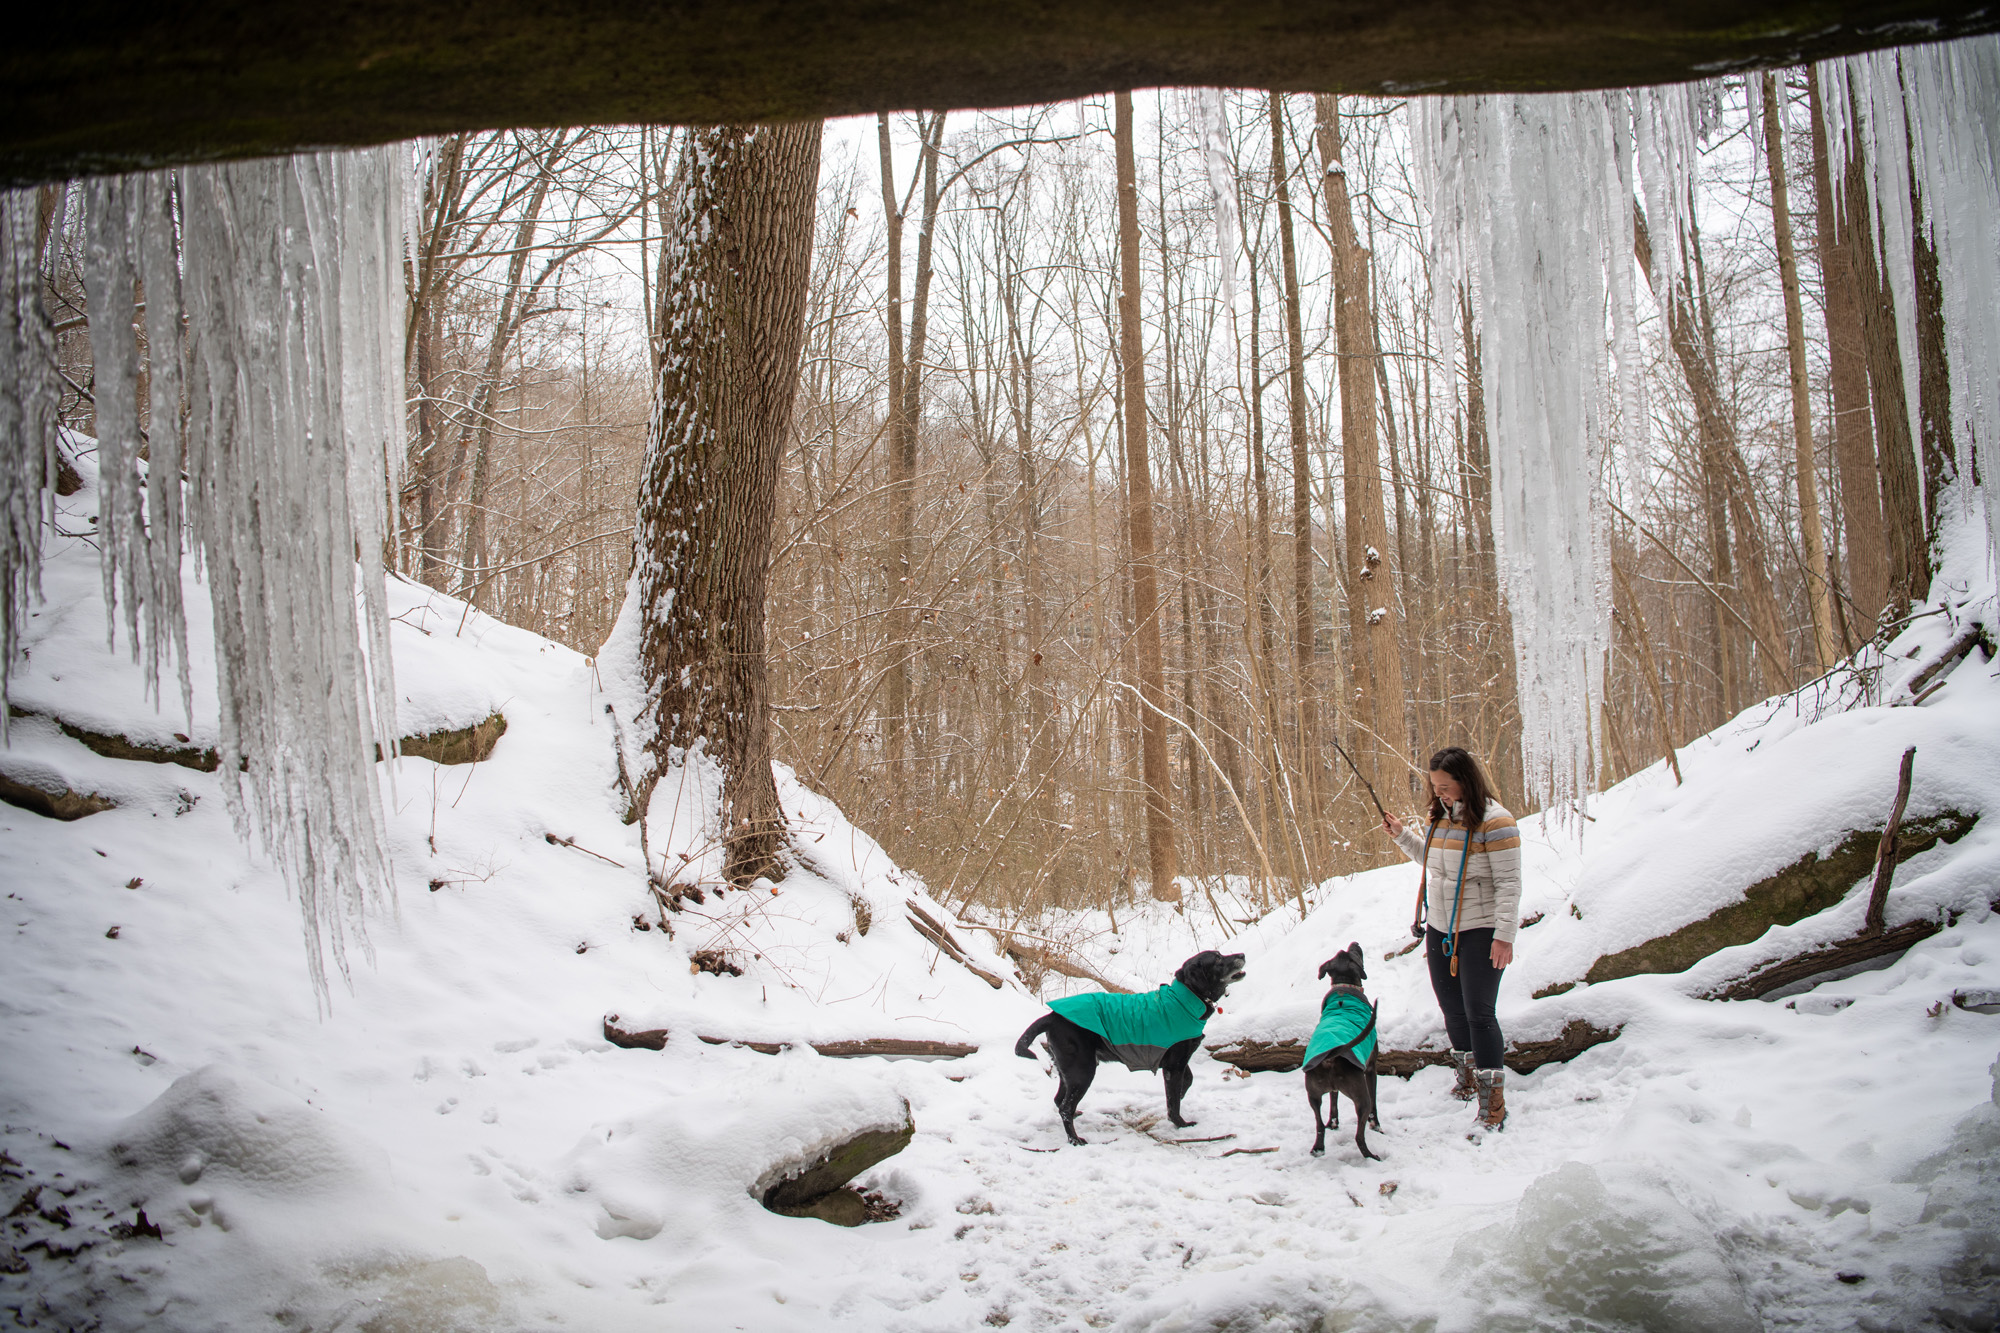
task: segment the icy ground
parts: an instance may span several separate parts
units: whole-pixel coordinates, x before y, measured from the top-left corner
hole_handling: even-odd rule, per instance
[[[400,904],[321,1018],[306,980],[296,905],[229,826],[218,774],[96,756],[45,719],[156,742],[213,740],[213,671],[197,662],[197,718],[154,712],[124,649],[106,651],[95,553],[58,542],[16,680],[20,708],[0,774],[105,794],[118,808],[67,824],[0,807],[0,1214],[0,1316],[40,1329],[524,1330],[529,1329],[1530,1329],[1649,1330],[1993,1328],[2000,1301],[2000,1017],[1953,1007],[1953,991],[2000,987],[2000,831],[1990,824],[1902,868],[1888,916],[1961,915],[1899,961],[1781,1002],[1709,1003],[1691,992],[1794,944],[1851,933],[1859,899],[1675,976],[1632,978],[1530,999],[1598,956],[1705,914],[1743,885],[1885,812],[1902,746],[1919,745],[1912,814],[2000,807],[2000,684],[1976,651],[1921,707],[1893,706],[1899,685],[1969,617],[1994,622],[1990,582],[1959,579],[1949,603],[1890,647],[1879,707],[1764,706],[1683,751],[1684,788],[1657,766],[1593,802],[1583,831],[1533,820],[1521,958],[1502,995],[1510,1037],[1548,1036],[1573,1016],[1624,1029],[1618,1039],[1510,1083],[1510,1127],[1480,1137],[1439,1069],[1384,1083],[1378,1163],[1355,1153],[1350,1111],[1318,1161],[1297,1074],[1241,1076],[1199,1055],[1187,1131],[1166,1125],[1157,1078],[1103,1068],[1079,1122],[1090,1147],[1064,1148],[1045,1065],[1010,1053],[1040,1003],[1013,981],[996,990],[931,945],[911,922],[911,901],[946,923],[975,966],[1012,978],[986,934],[956,921],[833,808],[787,780],[804,862],[779,885],[686,902],[669,939],[642,888],[637,828],[621,824],[603,677],[588,660],[412,585],[391,585],[403,735],[505,714],[509,727],[489,761],[464,767],[402,760],[388,822]],[[1028,923],[1135,986],[1158,984],[1194,949],[1227,941],[1251,957],[1210,1038],[1304,1036],[1320,958],[1359,939],[1390,1047],[1437,1044],[1436,1018],[1413,955],[1383,962],[1404,940],[1414,872],[1400,866],[1319,886],[1309,920],[1283,905],[1253,927],[1149,908]],[[846,1129],[899,1120],[907,1100],[916,1140],[863,1179],[901,1214],[854,1230],[766,1213],[750,1194],[769,1167]],[[700,775],[656,800],[649,836],[685,881],[713,871],[711,793]],[[842,1060],[700,1043],[698,1035],[754,1040],[904,1037],[979,1044],[961,1061]],[[673,1033],[662,1051],[619,1049],[602,1038],[604,1015]],[[690,972],[690,955],[716,948],[742,976]],[[191,639],[206,643],[206,591],[190,583]],[[87,530],[88,490],[70,500],[64,530]]]

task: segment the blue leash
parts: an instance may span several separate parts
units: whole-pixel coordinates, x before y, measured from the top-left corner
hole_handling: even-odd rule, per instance
[[[1464,842],[1445,951],[1450,963],[1450,975],[1458,976],[1458,957],[1456,953],[1456,923],[1462,898],[1463,881],[1469,855],[1471,830],[1468,824],[1465,830]]]

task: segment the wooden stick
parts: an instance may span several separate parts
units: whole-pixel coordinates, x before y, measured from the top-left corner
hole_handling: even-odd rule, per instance
[[[1907,748],[1901,759],[1897,794],[1891,813],[1878,846],[1874,882],[1867,912],[1864,933],[1873,936],[1883,933],[1886,898],[1892,882],[1897,859],[1899,830],[1910,791],[1916,746]]]

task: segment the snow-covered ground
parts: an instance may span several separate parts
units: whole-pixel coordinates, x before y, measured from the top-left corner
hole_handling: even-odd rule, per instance
[[[218,774],[96,756],[42,717],[153,742],[213,743],[213,672],[196,662],[197,718],[153,710],[124,646],[107,652],[95,552],[58,539],[14,683],[17,716],[0,774],[105,794],[118,808],[67,824],[0,807],[0,1225],[0,1314],[28,1328],[333,1330],[700,1329],[1679,1329],[1993,1328],[2000,1297],[2000,1017],[1953,1007],[1954,990],[2000,987],[2000,830],[1992,822],[1902,867],[1888,918],[1960,914],[1892,966],[1821,986],[1799,1002],[1704,1002],[1693,993],[1793,944],[1852,933],[1860,898],[1676,976],[1642,976],[1529,998],[1609,953],[1712,911],[1748,883],[1884,815],[1902,747],[1918,745],[1912,814],[2000,809],[2000,683],[1977,651],[1920,707],[1892,707],[1898,682],[1994,602],[1968,543],[1950,605],[1891,644],[1881,706],[1812,713],[1769,704],[1681,751],[1685,787],[1657,766],[1589,804],[1590,822],[1528,821],[1527,928],[1501,1010],[1511,1038],[1553,1036],[1572,1016],[1623,1029],[1618,1039],[1511,1082],[1507,1131],[1478,1136],[1440,1069],[1382,1082],[1381,1162],[1360,1160],[1347,1122],[1318,1160],[1297,1074],[1242,1075],[1199,1055],[1187,1131],[1165,1123],[1158,1078],[1104,1067],[1078,1121],[1090,1147],[1064,1148],[1045,1062],[1016,1059],[1012,1039],[1041,1010],[981,932],[961,925],[824,800],[785,781],[803,863],[780,884],[688,901],[667,935],[643,885],[637,827],[622,824],[603,678],[589,660],[410,584],[391,585],[403,734],[507,715],[508,732],[480,765],[399,764],[388,823],[399,900],[322,1017],[307,981],[298,913],[275,871],[231,829]],[[1303,1037],[1318,999],[1317,962],[1360,940],[1389,1047],[1439,1044],[1435,1011],[1406,933],[1414,870],[1400,866],[1318,886],[1309,918],[1286,905],[1244,928],[1192,895],[1187,915],[1138,905],[1110,921],[1049,920],[1109,977],[1157,985],[1187,953],[1226,941],[1251,959],[1210,1039]],[[917,1136],[860,1182],[901,1203],[895,1219],[852,1229],[767,1213],[750,1194],[769,1168],[847,1128],[900,1121],[907,1103]],[[664,788],[649,824],[652,849],[690,881],[715,868],[707,784]],[[842,1059],[705,1044],[698,1035],[761,1041],[898,1037],[978,1044],[964,1060]],[[999,990],[938,951],[911,922],[910,902],[942,921]],[[601,1025],[670,1030],[662,1051],[613,1047]],[[723,949],[742,976],[690,971],[691,954]],[[190,583],[191,639],[205,643],[206,592]],[[87,529],[89,491],[70,498],[67,530]]]

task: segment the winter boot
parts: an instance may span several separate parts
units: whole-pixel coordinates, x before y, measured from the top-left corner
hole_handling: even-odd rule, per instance
[[[1452,1050],[1449,1055],[1456,1072],[1456,1082],[1451,1095],[1461,1101],[1470,1101],[1474,1099],[1477,1089],[1473,1064],[1474,1054],[1470,1051]]]
[[[1500,1130],[1504,1128],[1507,1115],[1504,1098],[1504,1069],[1481,1069],[1476,1071],[1476,1080],[1478,1103],[1478,1123],[1483,1129]]]

